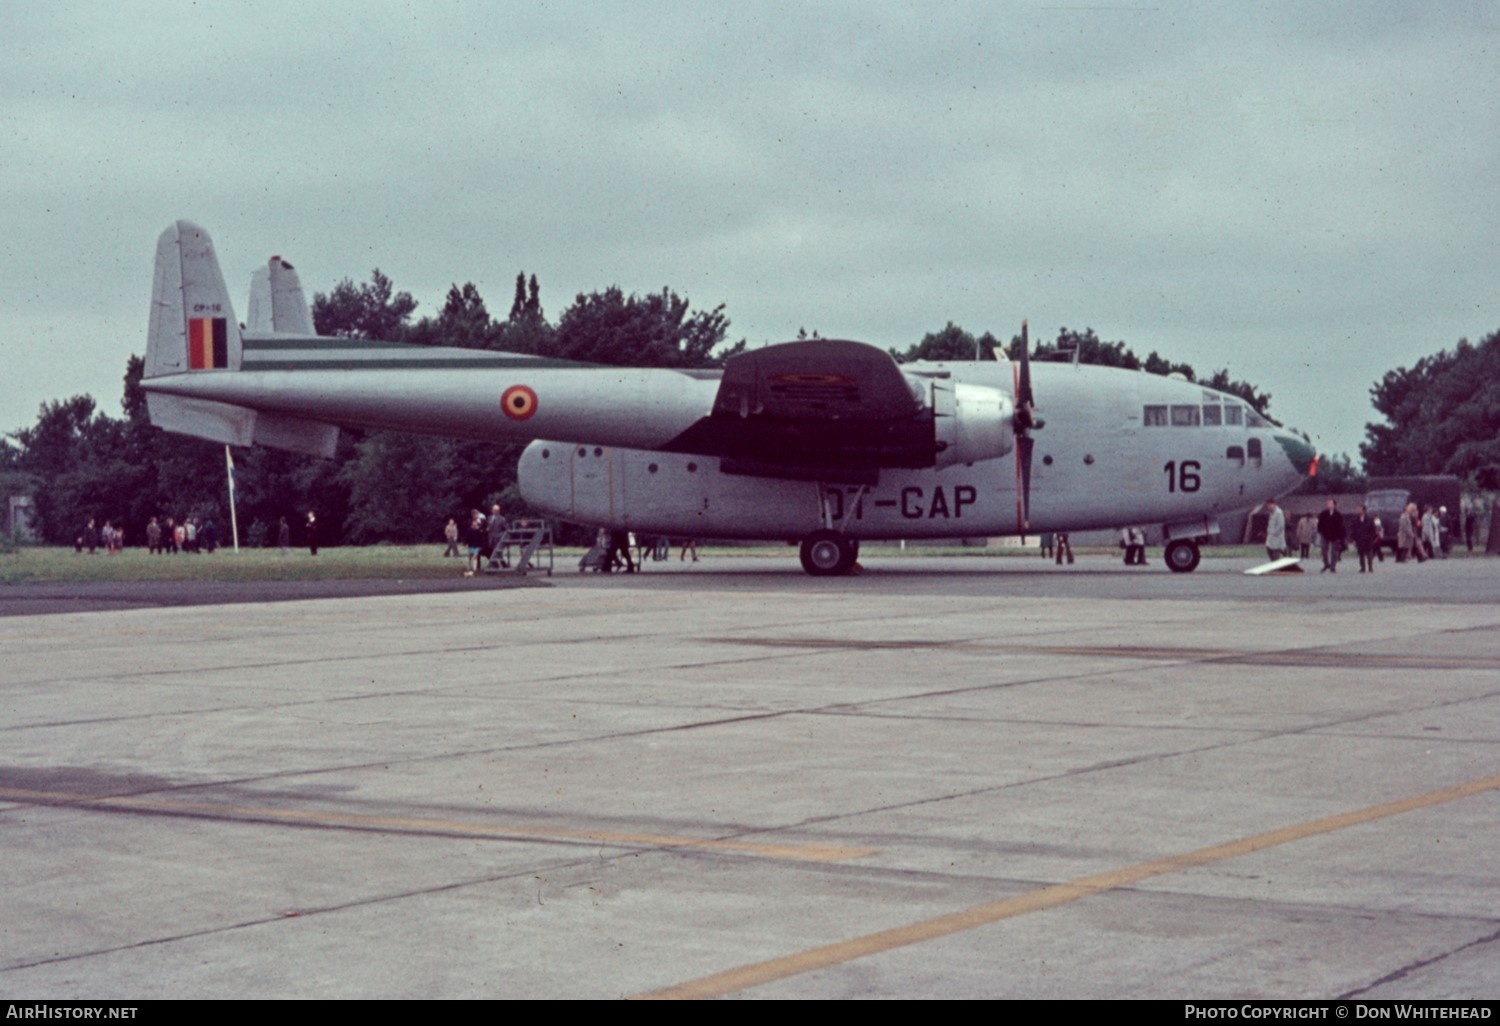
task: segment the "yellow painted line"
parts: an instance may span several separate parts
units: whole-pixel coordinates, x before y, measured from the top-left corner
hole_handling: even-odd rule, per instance
[[[813,844],[782,844],[687,837],[648,833],[558,829],[420,818],[358,815],[328,811],[229,805],[143,797],[97,797],[76,793],[0,788],[0,799],[37,805],[82,807],[96,810],[135,812],[204,817],[249,822],[267,822],[404,833],[442,834],[450,836],[579,841],[625,847],[655,847],[718,851],[800,861],[834,862],[875,855],[876,848]]]
[[[640,994],[638,998],[665,999],[701,999],[719,997],[787,978],[1052,908],[1161,875],[1209,864],[1412,811],[1439,805],[1500,788],[1500,773],[1402,800],[1317,819],[1221,844],[1070,881],[953,913],[718,973],[663,989]]]

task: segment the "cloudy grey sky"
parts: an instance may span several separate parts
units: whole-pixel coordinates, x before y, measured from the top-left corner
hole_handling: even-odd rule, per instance
[[[1025,316],[1042,337],[1067,326],[1249,380],[1273,394],[1272,412],[1330,451],[1355,453],[1371,411],[1367,390],[1385,371],[1500,328],[1500,91],[1495,88],[1500,7],[1492,3],[822,3],[719,3],[201,2],[0,4],[0,432],[32,424],[41,402],[87,391],[117,415],[126,355],[143,351],[155,238],[176,217],[207,226],[241,305],[252,270],[274,252],[296,263],[310,292],[381,269],[432,313],[450,284],[471,281],[503,316],[517,270],[537,273],[549,317],[583,290],[673,288],[703,308],[725,303],[733,336],[759,345],[807,330],[904,348],[947,322],[1009,338]]]

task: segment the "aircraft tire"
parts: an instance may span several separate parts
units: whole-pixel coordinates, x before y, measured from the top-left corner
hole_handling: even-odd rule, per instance
[[[855,544],[838,532],[827,530],[819,530],[807,535],[801,542],[800,555],[803,568],[811,576],[834,576],[848,573],[854,565],[857,550]]]
[[[1177,539],[1167,545],[1164,554],[1164,559],[1169,569],[1176,573],[1184,573],[1194,571],[1201,561],[1201,553],[1196,541],[1188,539]]]

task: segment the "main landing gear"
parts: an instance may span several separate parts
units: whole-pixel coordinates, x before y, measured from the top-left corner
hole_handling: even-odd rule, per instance
[[[855,568],[859,550],[859,542],[833,530],[823,529],[813,532],[802,539],[800,549],[801,564],[807,573],[814,576],[832,576],[850,574]]]
[[[1175,539],[1168,543],[1164,552],[1164,559],[1169,569],[1176,573],[1184,573],[1193,571],[1199,564],[1201,555],[1197,541],[1190,539]]]

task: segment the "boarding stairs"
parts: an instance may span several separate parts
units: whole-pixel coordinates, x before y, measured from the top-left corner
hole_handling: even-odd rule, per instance
[[[552,575],[554,567],[553,531],[550,521],[543,519],[520,519],[511,522],[490,554],[485,566],[485,573],[512,573],[524,575],[533,569],[545,570],[548,576]]]

